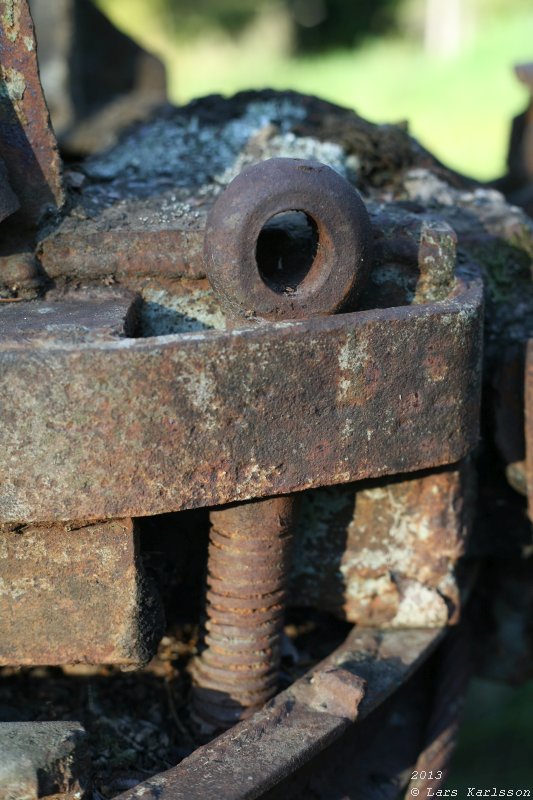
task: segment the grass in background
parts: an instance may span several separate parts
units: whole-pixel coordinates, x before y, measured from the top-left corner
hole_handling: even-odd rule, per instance
[[[495,786],[500,789],[533,789],[533,722],[532,718],[533,700],[533,681],[516,688],[481,680],[473,680],[470,686],[461,729],[459,735],[459,744],[446,785],[451,789],[459,789],[459,798],[467,797],[467,787],[489,788]]]
[[[468,787],[510,789],[528,788],[533,794],[533,741],[532,736],[533,680],[519,688],[513,688],[482,680],[474,680],[470,686],[458,746],[447,783],[447,787],[459,789],[458,798],[466,798]]]
[[[513,76],[512,63],[533,59],[533,8],[480,19],[474,34],[458,56],[448,60],[430,59],[414,41],[386,38],[372,41],[352,51],[340,51],[303,58],[290,57],[290,29],[281,9],[275,5],[260,13],[255,24],[237,40],[217,31],[206,33],[193,41],[174,40],[158,19],[152,15],[146,0],[101,0],[101,4],[118,24],[164,58],[168,68],[171,100],[180,103],[210,93],[231,94],[241,89],[270,87],[282,89],[289,88],[316,95],[354,109],[364,117],[377,122],[408,121],[412,133],[430,150],[453,168],[483,180],[503,174],[511,118],[525,108],[528,95]]]

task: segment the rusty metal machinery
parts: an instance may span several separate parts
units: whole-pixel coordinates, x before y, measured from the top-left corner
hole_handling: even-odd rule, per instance
[[[533,332],[533,228],[527,217],[494,192],[462,181],[439,164],[400,128],[371,125],[350,112],[297,94],[268,92],[201,100],[182,110],[165,107],[63,174],[38,79],[35,41],[27,3],[2,1],[0,342],[0,666],[115,664],[131,671],[150,661],[164,631],[161,597],[144,564],[143,542],[165,525],[179,544],[191,509],[203,509],[194,525],[194,537],[209,536],[205,625],[189,669],[192,686],[188,720],[200,746],[179,764],[130,788],[121,798],[290,798],[354,796],[398,797],[412,768],[425,775],[416,786],[437,787],[445,780],[469,669],[464,628],[503,547],[528,582],[530,532],[521,497],[505,482],[526,493],[532,469],[526,458],[520,383],[525,384],[526,420],[531,431],[533,370],[524,346]],[[343,643],[289,685],[280,675],[285,605],[323,611],[353,625]],[[90,772],[57,778],[57,767],[46,788],[0,774],[0,798],[65,793],[90,798]],[[512,536],[500,542],[489,493],[514,521]],[[473,652],[477,672],[517,670],[516,665],[484,658],[482,643]],[[0,723],[0,746],[26,734],[13,723]],[[493,621],[483,642],[505,641],[502,620]],[[485,468],[493,453],[502,468]],[[485,391],[480,450],[480,401]],[[526,620],[530,601],[515,611]]]

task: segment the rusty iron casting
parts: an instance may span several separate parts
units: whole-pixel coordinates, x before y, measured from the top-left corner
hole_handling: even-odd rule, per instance
[[[354,298],[369,270],[371,251],[371,229],[367,211],[354,188],[327,166],[308,161],[292,159],[271,159],[246,169],[235,178],[217,200],[208,219],[205,244],[206,272],[229,317],[227,322],[238,327],[250,320],[295,318],[333,313]],[[207,623],[206,648],[193,665],[193,704],[200,717],[216,727],[226,727],[254,712],[276,693],[281,655],[281,640],[296,501],[289,497],[274,498],[212,512],[208,566]],[[318,233],[317,249],[305,274],[294,274],[293,263],[276,265],[276,278],[261,274],[258,253],[259,238],[264,225],[278,213],[300,210],[312,218]]]
[[[20,341],[31,342],[36,346],[38,341],[59,343],[117,339],[131,336],[135,330],[138,302],[138,298],[134,293],[119,289],[102,291],[98,289],[91,291],[79,291],[56,297],[50,294],[46,300],[39,300],[21,304],[11,304],[2,309],[0,320],[0,342],[11,341],[15,338]]]
[[[91,523],[81,520],[64,523],[52,522],[33,525],[25,523],[0,523],[0,665],[25,664],[70,664],[80,662],[115,664],[137,668],[152,657],[161,628],[162,617],[157,598],[146,579],[139,552],[139,525],[132,519],[108,520]],[[38,349],[44,342],[53,340],[56,344],[107,341],[131,335],[135,327],[137,298],[130,292],[119,289],[103,291],[97,289],[28,303],[7,304],[0,315],[0,342],[5,337],[16,337]]]
[[[433,651],[445,634],[442,629],[400,631],[364,630],[354,629],[343,644],[304,676],[274,698],[261,710],[206,745],[199,748],[179,765],[140,784],[132,790],[120,795],[116,800],[199,800],[222,797],[226,800],[252,800],[263,796],[341,737],[355,722],[359,723],[373,712],[415,672]]]
[[[472,459],[468,458],[458,464],[413,474],[397,476],[393,479],[368,481],[360,485],[323,488],[303,495],[296,536],[291,583],[290,604],[296,606],[311,605],[357,625],[392,627],[422,627],[455,624],[460,617],[462,583],[456,568],[465,550],[472,523],[472,495],[475,484]]]
[[[0,75],[0,154],[6,165],[10,185],[20,201],[19,222],[30,227],[36,226],[50,209],[55,210],[62,205],[64,198],[62,179],[62,166],[40,82],[37,58],[37,49],[32,20],[26,0],[0,0],[0,50],[1,54]]]
[[[60,164],[39,85],[32,25],[24,0],[0,1],[3,89],[0,158],[7,168],[0,204],[6,238],[1,257],[0,386],[3,425],[0,434],[0,566],[9,592],[26,591],[16,619],[7,594],[1,618],[9,622],[0,661],[21,664],[84,659],[136,665],[149,658],[159,622],[137,558],[139,517],[211,506],[205,648],[193,664],[195,713],[215,727],[238,726],[123,797],[271,797],[319,753],[332,762],[331,748],[403,687],[458,617],[465,586],[454,573],[463,548],[472,464],[468,457],[478,440],[481,369],[483,290],[474,260],[488,232],[497,239],[502,220],[477,193],[439,204],[444,220],[430,215],[416,184],[430,177],[435,198],[440,166],[398,129],[371,126],[319,101],[285,96],[292,110],[282,110],[274,92],[255,96],[253,114],[242,97],[228,125],[246,132],[241,144],[233,146],[220,100],[208,101],[192,125],[185,112],[168,110],[121,139],[112,153],[97,155],[68,171],[68,205],[58,214],[63,198]],[[292,574],[294,594],[357,624],[344,646],[275,698],[292,537],[308,545],[295,523],[294,493],[310,489],[301,505],[312,510],[325,539],[336,525],[344,539],[335,543],[331,561],[306,574],[316,587],[316,596]],[[410,764],[440,764],[447,761],[458,722],[451,705],[459,690],[445,675],[424,736],[421,730]],[[198,140],[198,124],[213,124],[205,141],[217,144],[225,130],[229,154],[225,163],[208,144],[191,161],[206,173],[181,180],[182,151],[173,152],[173,171],[146,156],[164,127],[163,141]],[[336,164],[368,197],[369,220],[358,195],[343,178],[307,156],[249,164],[287,151],[286,132],[317,154],[322,142],[334,142]],[[303,214],[313,243],[294,263],[269,245],[284,235],[275,218]],[[167,308],[175,309],[183,327],[164,329],[150,322],[150,312],[163,318]],[[24,602],[43,630],[19,635]],[[98,637],[98,623],[108,601],[114,605],[107,636]],[[348,494],[352,509],[337,518],[338,498]],[[532,424],[528,422],[528,471],[533,474]],[[366,537],[369,529],[383,532],[380,550]],[[526,408],[533,408],[533,378],[527,377]],[[393,524],[401,505],[407,538]],[[220,188],[244,165],[242,175],[222,194]],[[71,606],[74,611],[63,631],[59,621]],[[333,584],[331,564],[342,577],[343,587]],[[246,128],[254,113],[264,128]],[[47,553],[46,569],[39,567],[39,550]],[[362,630],[373,624],[402,630]],[[288,126],[276,123],[286,113],[293,115]],[[66,584],[56,598],[55,580]]]
[[[0,435],[0,499],[4,521],[109,518],[146,515],[275,495],[319,486],[432,467],[461,460],[477,443],[480,392],[482,288],[477,276],[458,273],[456,290],[445,300],[429,304],[382,309],[231,331],[211,331],[153,338],[74,344],[44,342],[38,349],[16,337],[4,339],[0,349],[0,394],[4,423]],[[237,412],[233,399],[237,389],[242,401]]]
[[[140,557],[139,532],[138,524],[129,518],[90,524],[82,523],[35,525],[0,525],[0,665],[50,665],[83,663],[112,664],[136,668],[148,662],[161,634],[161,612],[147,582]]]

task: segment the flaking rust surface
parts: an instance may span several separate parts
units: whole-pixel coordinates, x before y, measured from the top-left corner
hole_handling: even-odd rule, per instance
[[[462,294],[434,306],[414,306],[238,330],[69,346],[61,343],[35,349],[28,345],[7,344],[1,353],[0,390],[4,420],[0,457],[2,515],[5,520],[93,518],[137,516],[220,503],[434,466],[460,460],[476,443],[479,399],[481,298],[475,279]]]
[[[389,482],[382,480],[349,487],[318,490],[304,499],[301,526],[296,541],[291,597],[294,604],[313,604],[361,626],[405,627],[437,627],[457,618],[460,602],[460,588],[457,567],[471,522],[469,512],[472,487],[472,465],[467,461],[459,465],[424,474],[400,477]]]
[[[60,207],[64,199],[61,174],[61,163],[40,82],[33,23],[26,0],[0,0],[0,153],[6,165],[11,186],[22,204],[18,219],[31,227],[39,223],[47,211]]]
[[[0,309],[0,347],[4,341],[28,342],[65,341],[77,342],[112,339],[124,336],[134,336],[137,325],[138,296],[126,290],[118,290],[97,288],[91,291],[70,292],[56,295],[50,292],[45,300],[37,300],[24,303],[7,304]]]
[[[139,665],[151,658],[157,637],[157,608],[146,583],[138,555],[138,533],[131,518],[88,524],[81,523],[14,526],[0,525],[0,665],[47,665],[80,663]]]
[[[177,766],[146,781],[119,796],[116,800],[203,800],[207,798],[222,797],[228,800],[252,800],[277,787],[278,783],[304,765],[345,732],[353,721],[364,719],[406,681],[434,649],[442,634],[439,630],[383,631],[354,629],[340,647],[251,717],[196,751]]]

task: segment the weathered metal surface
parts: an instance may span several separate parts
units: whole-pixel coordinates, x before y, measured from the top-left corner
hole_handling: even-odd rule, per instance
[[[303,497],[300,518],[295,538],[295,552],[291,583],[291,603],[298,605],[313,605],[362,626],[407,627],[427,627],[444,625],[457,620],[460,604],[459,560],[464,553],[466,537],[471,528],[475,481],[472,462],[467,461],[458,465],[412,476],[398,476],[393,479],[382,479],[357,486],[324,488],[308,493]]]
[[[204,276],[203,254],[204,228],[190,230],[181,228],[149,230],[138,220],[138,230],[94,230],[94,223],[89,231],[85,231],[83,223],[59,228],[58,232],[45,238],[39,246],[39,255],[48,276],[53,279],[64,279],[70,274],[85,280],[99,281],[108,280],[110,276],[122,282],[156,275],[173,278],[181,277],[200,278]]]
[[[153,592],[146,581],[138,553],[138,535],[133,520],[124,519],[91,524],[83,523],[13,526],[0,526],[0,665],[49,665],[85,662],[138,666],[151,659],[160,633],[160,612]]]
[[[459,460],[477,443],[478,429],[482,295],[478,281],[467,277],[450,299],[433,305],[396,308],[288,323],[274,323],[264,328],[76,345],[51,342],[35,350],[30,343],[5,342],[0,358],[0,396],[3,412],[0,455],[0,511],[3,520],[34,520],[138,516],[289,492],[317,486],[430,467]]]
[[[0,722],[0,800],[36,800],[43,797],[64,797],[68,800],[84,797],[90,781],[90,759],[86,732],[79,723],[68,721],[49,722]]]
[[[184,109],[163,108],[145,123],[134,127],[111,149],[85,161],[78,176],[82,180],[70,193],[71,206],[57,227],[43,231],[42,262],[47,274],[60,281],[71,275],[95,281],[113,275],[119,280],[131,280],[146,274],[199,277],[205,274],[202,251],[206,217],[221,189],[246,166],[277,156],[318,160],[334,168],[361,191],[390,181],[391,167],[432,164],[435,160],[414,143],[403,129],[392,126],[372,126],[352,112],[313,98],[291,93],[266,91],[241,94],[230,100],[217,97],[200,99]],[[390,147],[398,145],[398,153],[391,154]]]
[[[19,200],[12,190],[8,182],[6,166],[2,158],[0,158],[0,222],[1,222],[17,210],[20,205]]]
[[[349,183],[325,165],[307,160],[271,159],[242,171],[218,198],[208,220],[205,245],[206,268],[209,279],[235,327],[248,319],[255,321],[284,318],[292,319],[336,312],[358,296],[370,267],[371,226],[364,204]],[[258,501],[212,512],[208,565],[207,628],[204,650],[193,666],[193,701],[198,714],[209,723],[222,728],[250,715],[276,693],[281,656],[281,639],[294,519],[295,504],[291,496]],[[275,251],[273,269],[267,271],[260,258],[260,241],[265,225],[279,214],[302,210],[317,228],[317,246],[307,252],[308,264],[301,263],[289,252],[285,264],[280,253]],[[297,251],[306,253],[306,248],[298,244]]]
[[[101,221],[88,210],[88,219],[67,218],[40,243],[39,256],[48,276],[60,283],[75,277],[84,282],[102,283],[111,279],[141,289],[148,279],[174,281],[173,288],[178,289],[178,278],[198,280],[205,276],[203,250],[207,212],[212,206],[202,198],[203,205],[194,204],[168,227],[170,219],[154,214],[153,220],[144,208],[129,208],[125,201],[102,213]],[[367,286],[361,297],[361,307],[370,308],[400,305],[413,302],[431,302],[444,299],[453,285],[455,264],[455,235],[452,228],[430,214],[413,214],[391,205],[385,209],[369,200],[368,209],[372,223],[374,259]],[[131,228],[123,230],[125,217]],[[101,184],[100,190],[105,193],[107,184]]]
[[[302,767],[296,770],[271,790],[261,794],[262,800],[328,800],[398,800],[407,789],[418,787],[412,778],[420,752],[431,753],[435,756],[433,778],[444,777],[446,748],[439,747],[451,716],[457,721],[455,697],[448,696],[449,708],[443,707],[448,687],[453,684],[456,673],[445,673],[446,666],[453,666],[445,656],[449,634],[442,644],[405,684],[368,716],[350,727],[342,736]],[[426,791],[422,787],[419,797],[427,797]],[[445,728],[439,725],[438,714]],[[437,761],[440,755],[445,757]]]
[[[244,169],[218,198],[208,218],[204,249],[207,275],[216,292],[235,316],[241,319],[287,319],[306,318],[353,307],[354,300],[360,294],[371,266],[371,226],[365,206],[355,189],[343,178],[325,164],[303,159],[275,158]],[[316,252],[310,259],[310,264],[295,268],[295,258],[284,264],[282,258],[267,273],[258,262],[259,236],[266,223],[277,215],[291,211],[301,211],[316,224],[318,242]]]
[[[377,632],[353,630],[343,645],[288,689],[282,692],[251,718],[242,722],[207,745],[199,748],[178,766],[139,785],[132,790],[119,796],[118,800],[132,800],[136,798],[164,800],[208,800],[223,797],[227,800],[252,800],[278,784],[285,777],[307,762],[348,729],[355,718],[360,722],[388,698],[421,664],[437,644],[443,631],[430,630]],[[343,702],[325,693],[321,705],[317,698],[316,681],[329,681],[321,673],[340,668],[353,676],[353,683]],[[358,706],[354,709],[354,694],[361,694],[364,687],[364,694]]]
[[[0,0],[0,50],[2,55],[0,69],[0,153],[6,165],[10,183],[21,204],[19,219],[30,226],[37,225],[48,210],[60,207],[64,199],[61,174],[61,164],[40,82],[34,31],[27,0]]]
[[[38,300],[20,304],[8,304],[0,313],[0,348],[2,342],[57,341],[79,341],[99,339],[115,339],[121,336],[130,336],[134,334],[137,322],[138,299],[133,293],[122,290],[95,290],[75,292],[55,297],[49,295],[46,300]]]
[[[41,285],[41,281],[36,260],[32,251],[23,248],[18,252],[11,253],[10,255],[0,256],[0,273],[1,279],[0,288],[16,295],[20,298],[21,293],[29,294],[34,297],[38,292]]]
[[[193,707],[202,720],[216,729],[226,728],[256,711],[276,693],[281,655],[281,641],[294,521],[295,504],[291,496],[262,500],[212,511],[208,563],[205,649],[193,664]]]
[[[344,800],[398,800],[406,784],[422,741],[423,727],[431,699],[424,668],[417,672],[416,686],[412,680],[402,687],[370,716],[350,728],[337,740],[302,767],[298,769],[269,791],[261,795],[261,800],[336,800],[340,798]]]
[[[203,251],[207,218],[213,204],[211,197],[199,194],[190,205],[183,203],[174,217],[158,208],[145,207],[149,201],[114,201],[110,196],[109,206],[94,209],[88,189],[87,208],[76,210],[43,238],[39,246],[39,257],[48,276],[60,283],[74,276],[83,281],[100,282],[112,279],[125,284],[140,285],[148,278],[177,279],[181,277],[198,280],[204,277],[206,272]],[[367,206],[371,221],[374,245],[374,263],[368,279],[370,285],[368,292],[363,291],[362,305],[366,308],[389,305],[400,305],[416,297],[416,302],[429,302],[444,299],[453,283],[456,237],[451,227],[430,213],[414,214],[391,204],[385,207],[368,199]],[[92,188],[99,201],[109,189],[105,181]]]

